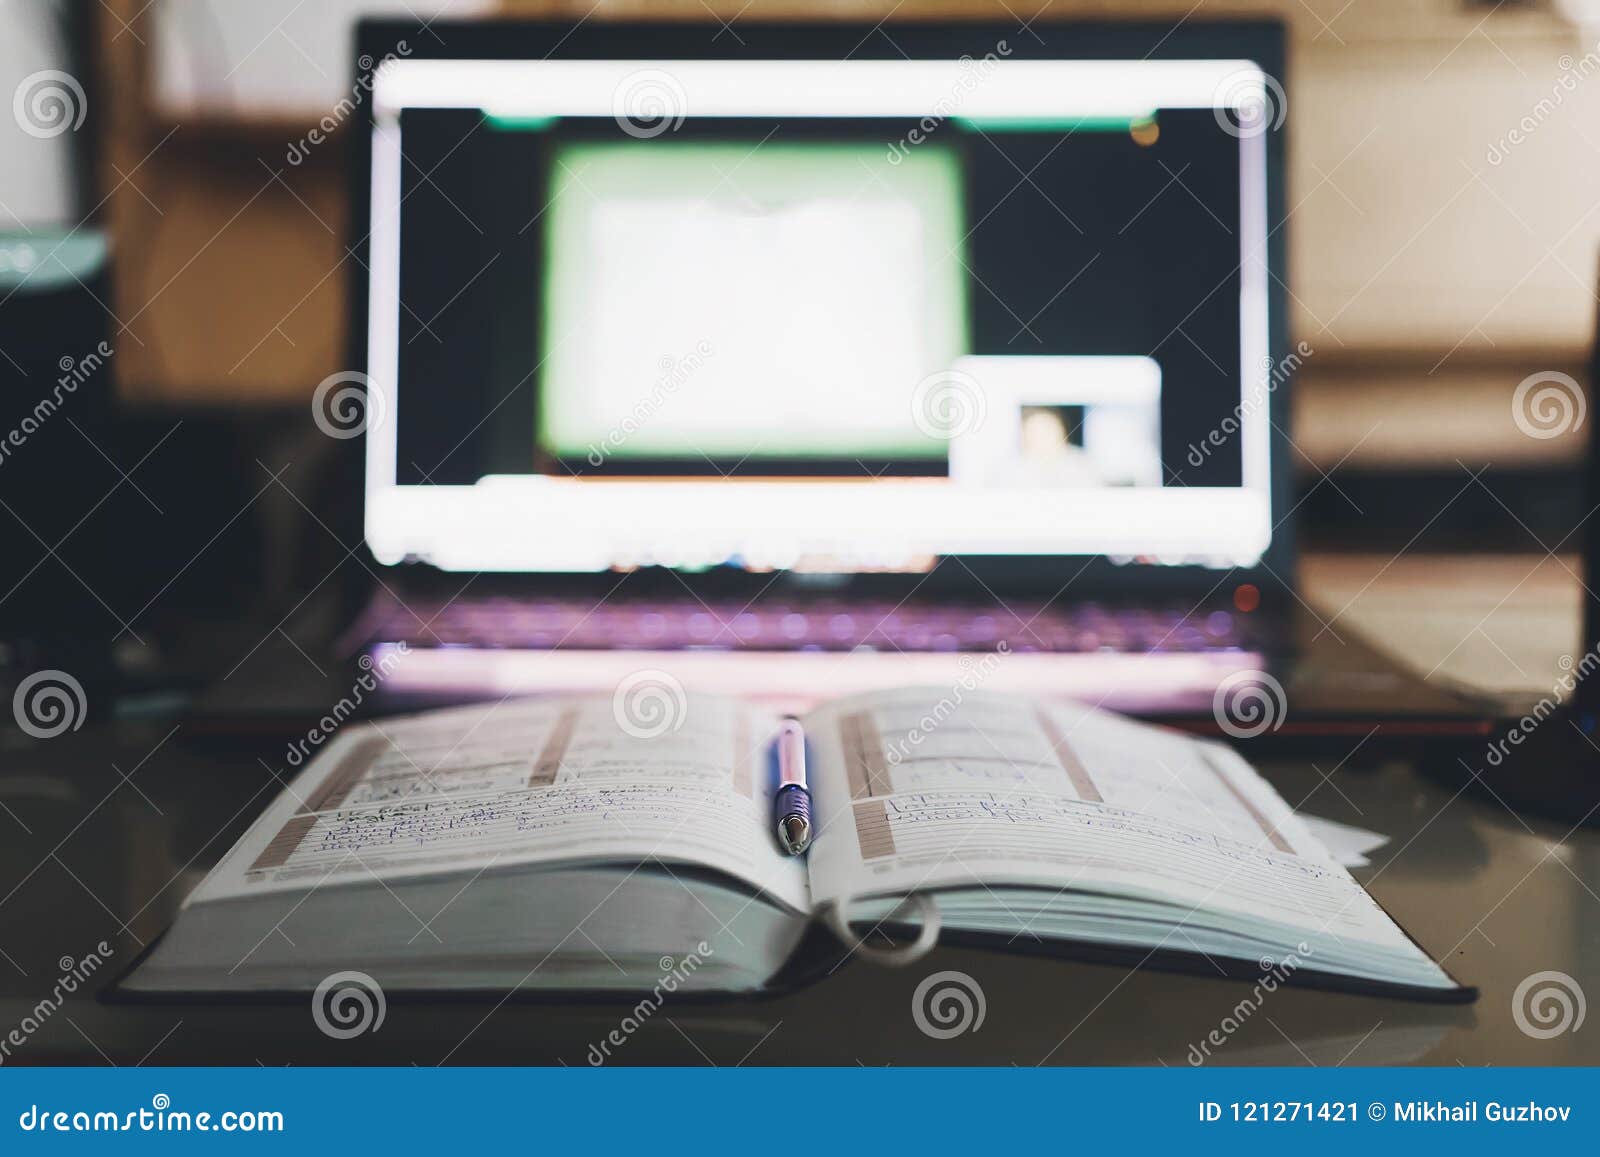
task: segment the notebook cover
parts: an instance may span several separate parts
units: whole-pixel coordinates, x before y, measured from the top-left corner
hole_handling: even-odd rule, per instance
[[[1021,943],[1004,934],[944,930],[939,943],[1005,951],[1025,955],[1219,978],[1219,973],[1232,981],[1255,982],[1264,974],[1259,961],[1212,955],[1178,949],[1148,949],[1082,941],[1059,940]],[[1477,988],[1462,985],[1451,976],[1457,987],[1445,989],[1382,982],[1332,973],[1302,966],[1289,973],[1280,986],[1383,997],[1438,1004],[1463,1004],[1475,1002],[1479,994]]]
[[[1092,964],[1212,977],[1253,983],[1263,975],[1259,962],[1177,949],[1146,949],[1075,940],[1059,940],[1022,943],[1004,934],[946,929],[941,934],[939,944]],[[673,1000],[705,1004],[774,999],[823,980],[855,957],[824,925],[813,921],[786,964],[760,989],[676,993]],[[385,989],[385,1000],[407,1003],[458,1003],[512,1001],[527,1003],[567,1003],[633,1005],[644,990],[504,989]],[[109,1004],[285,1004],[302,1002],[310,996],[309,988],[230,993],[209,991],[153,992],[129,988],[127,983],[160,941],[157,937],[97,997]],[[1466,1004],[1477,1000],[1479,990],[1470,986],[1441,989],[1385,983],[1300,967],[1281,982],[1286,986],[1441,1004]],[[898,936],[915,936],[916,928],[886,924],[884,929]]]
[[[1197,951],[1164,948],[1150,949],[1079,940],[1054,939],[1023,943],[1003,933],[965,931],[946,927],[940,932],[940,943],[1092,963],[1216,977],[1219,970],[1228,979],[1254,982],[1264,975],[1259,960],[1204,954]],[[1474,1003],[1480,995],[1477,987],[1464,985],[1440,962],[1439,967],[1457,987],[1444,989],[1376,981],[1307,967],[1297,968],[1281,983],[1285,986],[1452,1005]],[[1406,938],[1430,960],[1434,958],[1376,897],[1372,898]],[[884,924],[897,935],[915,935],[916,928]]]
[[[834,971],[846,954],[838,940],[823,926],[812,921],[788,961],[758,990],[733,990],[679,991],[673,994],[673,1002],[712,1004],[743,1000],[765,1001],[781,997]],[[112,1005],[277,1005],[302,1003],[312,995],[311,988],[238,991],[191,990],[153,991],[130,987],[128,983],[165,936],[165,932],[150,943],[97,994],[97,1000]],[[521,1003],[608,1004],[632,1006],[651,989],[607,990],[544,988],[438,988],[413,989],[384,987],[384,999],[392,1003],[498,1003],[504,1000]]]

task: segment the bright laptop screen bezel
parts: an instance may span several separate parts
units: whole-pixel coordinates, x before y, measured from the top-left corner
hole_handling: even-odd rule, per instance
[[[914,569],[915,560],[943,556],[1115,556],[1221,567],[1258,565],[1273,542],[1272,421],[1262,399],[1270,395],[1267,134],[1240,133],[1240,404],[1235,412],[1217,416],[1238,423],[1242,486],[1096,490],[1096,501],[1063,513],[993,491],[930,490],[862,480],[608,481],[603,485],[537,475],[493,475],[473,486],[399,485],[397,479],[401,158],[400,111],[406,108],[468,108],[508,117],[613,116],[615,95],[630,76],[647,67],[673,76],[689,115],[737,118],[940,117],[972,62],[959,60],[508,60],[390,59],[374,74],[367,330],[369,416],[366,438],[366,538],[379,563],[421,558],[443,570],[574,573],[650,564],[697,569],[737,559],[756,569],[802,567],[821,557],[836,571]],[[963,94],[961,115],[974,118],[1063,120],[1147,116],[1161,108],[1205,108],[1239,113],[1268,98],[1266,73],[1248,60],[1002,60],[988,61],[984,83]]]

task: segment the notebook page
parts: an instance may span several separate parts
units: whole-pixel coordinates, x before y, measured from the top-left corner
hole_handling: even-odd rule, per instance
[[[690,696],[663,685],[657,702],[603,698],[523,700],[348,726],[283,793],[197,891],[198,900],[446,872],[474,872],[520,864],[595,863],[690,865],[727,872],[797,911],[810,910],[803,865],[779,853],[770,832],[771,784],[764,762],[778,719],[730,698]]]
[[[1269,922],[1407,954],[1419,951],[1344,869],[1336,864],[1276,793],[1232,750],[1078,705],[946,688],[879,692],[829,704],[806,717],[820,830],[810,854],[814,903],[955,887],[1021,885],[1146,897],[1222,915],[1242,928]]]

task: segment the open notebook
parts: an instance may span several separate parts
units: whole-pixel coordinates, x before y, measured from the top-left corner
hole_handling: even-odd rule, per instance
[[[840,699],[803,716],[818,835],[804,858],[782,855],[772,833],[770,747],[781,718],[736,698],[665,696],[642,722],[621,697],[515,701],[346,727],[285,790],[185,903],[175,924],[121,987],[127,995],[309,991],[336,969],[361,969],[391,991],[650,990],[670,971],[674,990],[753,991],[793,980],[796,950],[812,918],[834,906],[842,930],[867,930],[910,894],[934,898],[945,939],[1167,967],[1193,963],[1250,978],[1285,961],[1288,981],[1449,1000],[1470,997],[1366,893],[1265,782],[1233,750],[1074,704],[989,694],[908,689]]]

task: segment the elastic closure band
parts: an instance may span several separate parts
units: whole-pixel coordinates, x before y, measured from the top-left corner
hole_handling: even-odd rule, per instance
[[[921,920],[918,933],[913,941],[886,947],[869,943],[851,927],[847,913],[855,898],[847,897],[824,906],[821,914],[824,923],[851,952],[887,967],[902,967],[920,960],[935,947],[942,927],[942,916],[933,895],[915,892],[899,902],[897,906],[873,925],[871,932],[913,908]]]

